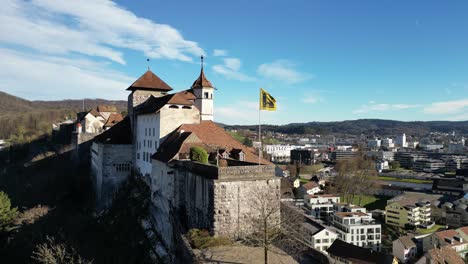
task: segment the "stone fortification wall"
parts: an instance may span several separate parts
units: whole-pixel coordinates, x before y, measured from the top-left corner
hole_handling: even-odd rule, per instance
[[[93,143],[91,153],[92,151],[92,174],[94,183],[96,190],[96,206],[98,210],[108,207],[111,203],[114,196],[120,187],[128,178],[131,174],[132,166],[132,145],[113,145],[109,144]]]
[[[215,235],[232,237],[236,238],[241,237],[256,230],[259,218],[259,213],[265,209],[275,211],[269,221],[274,222],[278,221],[280,217],[280,178],[273,176],[266,179],[259,179],[254,176],[242,176],[242,179],[237,180],[231,179],[216,180],[214,186],[214,218],[213,231]]]

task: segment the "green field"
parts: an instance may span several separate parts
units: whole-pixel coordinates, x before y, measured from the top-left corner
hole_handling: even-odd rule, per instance
[[[446,227],[442,225],[437,225],[437,224],[432,227],[433,228],[427,229],[422,229],[418,228],[416,232],[419,234],[428,234],[438,231],[439,229],[443,229]]]
[[[425,184],[429,183],[429,184],[433,182],[432,180],[428,180],[412,179],[407,179],[392,177],[384,176],[380,176],[376,179],[387,181],[396,181],[401,182],[414,183],[418,183]]]
[[[368,210],[380,209],[384,210],[386,205],[387,201],[390,197],[384,196],[380,196],[364,195],[362,198],[360,206],[364,207]],[[355,205],[359,205],[359,198],[357,195],[352,202],[350,201],[344,200],[342,196],[340,201],[350,203]]]

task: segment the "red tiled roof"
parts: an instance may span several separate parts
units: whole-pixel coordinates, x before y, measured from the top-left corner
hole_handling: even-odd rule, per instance
[[[171,98],[167,103],[170,104],[187,105],[193,105],[193,103],[189,101],[185,95],[181,93],[174,93]]]
[[[211,121],[203,121],[199,124],[186,124],[182,125],[175,131],[169,135],[167,140],[163,143],[153,157],[155,159],[167,162],[174,158],[178,152],[180,154],[185,154],[189,153],[190,148],[194,146],[198,146],[202,147],[209,152],[215,151],[220,149],[224,149],[228,152],[232,150],[235,152],[243,151],[245,155],[245,161],[254,163],[258,163],[258,156],[250,151],[248,147],[245,146],[236,140],[223,129]],[[264,164],[272,164],[268,161],[262,158],[261,163]]]
[[[426,263],[443,264],[463,264],[465,263],[455,250],[448,246],[444,246],[446,247],[439,248],[435,248],[428,251],[427,255],[429,256],[429,261]]]
[[[254,163],[258,163],[258,156],[250,151],[250,149],[235,139],[222,128],[218,126],[212,121],[203,121],[199,124],[185,124],[180,126],[178,130],[179,131],[191,132],[197,136],[203,143],[209,146],[217,148],[223,148],[227,150],[237,149],[241,149],[245,154],[245,161]],[[271,164],[268,160],[262,159],[260,164]]]
[[[109,117],[105,124],[104,123],[104,127],[111,127],[118,123],[119,122],[123,120],[123,116],[121,114],[117,113],[111,113]]]
[[[458,230],[462,232],[466,235],[468,235],[468,226],[465,226],[458,229]]]
[[[307,190],[308,190],[319,187],[319,186],[316,182],[312,181],[311,181],[307,183],[302,186]]]
[[[169,85],[162,80],[150,70],[146,72],[141,76],[131,85],[126,89],[131,91],[139,89],[148,90],[165,91],[169,91],[173,90]]]
[[[194,94],[192,89],[189,89],[184,91],[178,92],[183,95],[184,95],[184,97],[188,100],[195,100],[196,98],[196,96]]]
[[[460,236],[460,234],[453,229],[448,229],[450,230],[446,230],[438,232],[435,233],[438,238],[442,241],[451,246],[457,245],[464,244],[468,243],[468,241],[463,240],[463,242],[458,241],[454,239],[454,236]],[[453,244],[448,243],[445,239],[446,238],[452,239]]]
[[[207,87],[214,88],[210,81],[208,80],[204,74],[204,71],[202,67],[199,77],[194,81],[194,82],[191,87],[191,88],[200,87]]]

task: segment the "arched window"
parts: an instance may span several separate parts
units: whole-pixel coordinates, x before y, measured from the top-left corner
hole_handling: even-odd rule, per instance
[[[192,109],[192,107],[190,106],[183,106],[182,109]]]
[[[173,108],[178,109],[180,108],[176,105],[170,105],[169,108]]]
[[[214,98],[213,97],[212,98],[213,94],[210,94],[210,99]]]
[[[209,98],[209,93],[207,92],[204,93],[204,98]]]

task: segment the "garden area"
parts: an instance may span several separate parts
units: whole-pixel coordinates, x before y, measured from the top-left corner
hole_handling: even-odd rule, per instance
[[[367,210],[371,210],[380,209],[384,210],[386,205],[387,205],[387,201],[390,197],[385,196],[373,195],[363,195],[359,204],[359,196],[355,196],[352,202],[344,199],[344,197],[340,197],[342,202],[350,203],[356,205],[365,207]]]

